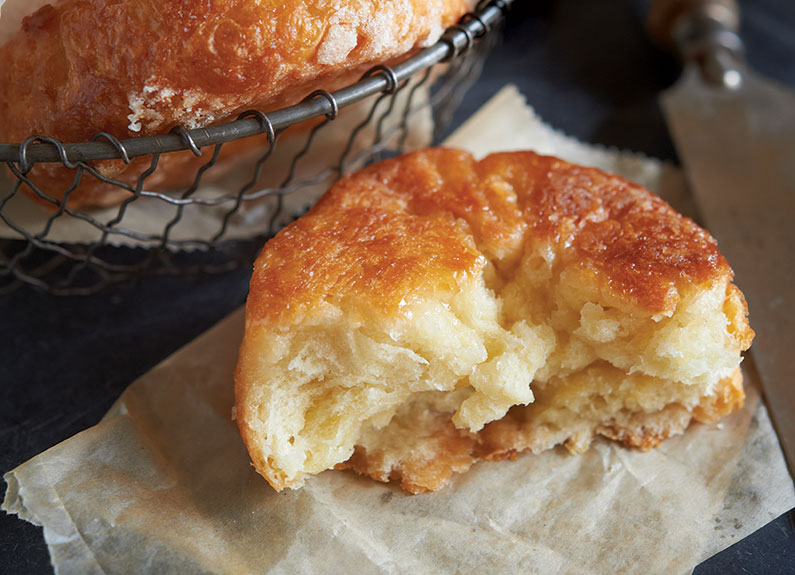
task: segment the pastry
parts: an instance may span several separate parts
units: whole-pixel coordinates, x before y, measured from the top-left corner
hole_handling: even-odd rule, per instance
[[[267,111],[297,103],[317,88],[332,90],[355,80],[373,65],[390,61],[418,47],[429,45],[470,8],[470,0],[312,0],[301,2],[226,0],[215,2],[160,2],[149,0],[62,0],[45,5],[24,19],[20,29],[0,49],[0,142],[20,142],[33,135],[50,136],[64,142],[82,142],[103,130],[119,138],[166,133],[176,126],[195,128],[230,120],[249,108]],[[147,183],[148,190],[186,186],[204,160],[195,160],[190,151],[162,156],[157,172]],[[67,200],[71,207],[111,205],[130,194],[87,175]],[[59,199],[74,179],[74,172],[56,164],[38,164],[29,177],[47,193]],[[120,161],[98,162],[95,167],[101,175],[132,185],[149,166],[150,158],[141,158],[128,167]]]
[[[431,149],[375,164],[341,180],[306,214],[267,243],[255,264],[246,309],[246,327],[235,378],[237,423],[255,467],[275,489],[300,487],[306,477],[331,468],[349,468],[383,481],[396,480],[411,493],[436,490],[480,459],[500,459],[561,446],[581,453],[599,435],[645,450],[682,431],[693,421],[711,422],[742,407],[741,353],[752,341],[745,302],[712,236],[645,189],[619,177],[530,152],[497,153],[479,161],[461,150]]]

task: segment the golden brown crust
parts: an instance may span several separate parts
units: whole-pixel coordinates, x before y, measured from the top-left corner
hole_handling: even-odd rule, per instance
[[[163,133],[177,125],[197,127],[227,120],[250,108],[268,110],[295,103],[317,87],[332,89],[353,79],[374,64],[391,60],[436,37],[446,27],[454,23],[469,7],[468,0],[371,0],[364,2],[334,2],[327,0],[297,2],[229,0],[206,2],[137,0],[64,0],[45,6],[24,20],[21,30],[0,49],[0,141],[19,142],[32,135],[46,135],[68,142],[84,141],[100,130],[122,137]],[[74,207],[108,202],[103,186],[85,184],[71,196]],[[102,164],[107,173],[130,183],[145,168],[140,165],[122,169],[122,164]],[[39,182],[50,189],[72,178],[63,170],[39,169]]]
[[[731,270],[710,235],[645,189],[617,176],[529,152],[494,154],[477,163],[467,152],[440,148],[423,151],[376,164],[338,182],[307,215],[288,227],[267,244],[255,265],[247,311],[248,320],[288,325],[301,319],[303,312],[352,297],[365,309],[379,310],[385,314],[397,313],[401,303],[428,290],[457,290],[459,277],[480,272],[487,258],[497,264],[518,259],[524,244],[547,243],[564,265],[570,265],[614,300],[624,302],[652,315],[674,310],[680,289],[731,278]],[[738,322],[736,328],[749,330],[745,321]]]
[[[742,384],[743,380],[741,370],[738,368],[730,377],[723,380],[714,394],[704,399],[693,411],[693,416],[695,420],[703,423],[715,423],[722,417],[741,409],[744,404],[745,399],[745,395]],[[744,349],[750,346],[750,340],[747,345]]]
[[[497,153],[478,162],[466,152],[434,148],[376,164],[338,182],[310,211],[267,243],[255,265],[246,312],[246,332],[235,379],[240,429],[257,468],[276,489],[296,485],[296,480],[354,455],[336,467],[349,468],[382,481],[398,480],[404,488],[415,493],[438,489],[478,460],[512,458],[525,451],[539,452],[561,443],[574,453],[586,449],[596,434],[645,450],[684,430],[692,421],[711,422],[742,407],[743,395],[739,370],[729,377],[752,338],[742,294],[731,285],[731,271],[710,235],[646,190],[619,177],[529,152]],[[680,330],[652,345],[644,338],[639,347],[656,357],[684,353],[703,339],[683,340],[680,334],[705,321],[717,337],[718,359],[707,354],[708,373],[681,374],[679,364],[647,373],[622,360],[582,353],[572,344],[548,374],[501,371],[492,382],[500,391],[517,383],[529,383],[535,397],[513,402],[474,425],[453,424],[467,400],[456,396],[450,403],[434,403],[474,387],[469,365],[456,386],[430,385],[402,398],[399,412],[382,411],[391,421],[380,419],[380,402],[359,403],[371,410],[359,416],[357,435],[349,434],[345,450],[311,469],[280,454],[283,417],[264,412],[279,404],[262,392],[280,391],[280,398],[318,399],[310,409],[347,410],[328,400],[329,388],[311,397],[302,385],[330,381],[331,390],[353,389],[315,370],[304,372],[308,348],[319,349],[357,329],[410,346],[412,341],[395,339],[389,326],[427,316],[422,305],[428,302],[452,302],[475,287],[502,302],[501,329],[527,321],[533,310],[516,305],[515,299],[536,298],[546,310],[534,319],[564,342],[579,332],[597,342],[610,341],[617,348],[633,344],[641,330],[619,337],[592,327],[601,321],[587,315],[595,308],[606,315],[615,307],[631,322],[642,322],[652,332],[673,326]],[[543,290],[574,290],[573,319],[555,328],[549,326],[568,303],[561,298],[546,301]],[[511,291],[516,278],[540,282],[540,293]],[[354,343],[340,355],[321,358],[335,365],[359,357]],[[291,421],[289,435],[326,420],[302,417]],[[553,282],[534,267],[539,257],[556,269]],[[392,372],[386,369],[366,380],[392,387]],[[531,339],[522,354],[547,340]],[[328,325],[341,326],[342,332],[323,332]],[[273,452],[293,466],[277,465]],[[448,395],[419,398],[419,391]],[[691,323],[690,309],[699,310]]]
[[[742,408],[744,400],[741,372],[739,368],[733,375],[721,381],[715,395],[705,396],[692,412],[673,402],[658,412],[633,414],[625,421],[608,420],[592,424],[586,423],[574,433],[558,442],[545,436],[547,432],[543,426],[534,426],[532,420],[524,411],[533,409],[532,405],[515,407],[502,419],[489,424],[477,434],[455,428],[451,421],[451,414],[436,413],[435,434],[430,440],[426,437],[416,437],[417,444],[423,449],[415,449],[410,457],[404,457],[397,461],[384,452],[368,453],[358,445],[350,460],[336,466],[336,469],[349,469],[383,482],[398,481],[403,489],[416,494],[440,489],[447,485],[453,473],[462,473],[479,460],[497,461],[516,458],[522,453],[538,450],[536,446],[552,447],[556,443],[561,443],[574,453],[579,453],[588,448],[594,436],[599,435],[616,441],[627,447],[639,448],[644,451],[651,449],[670,437],[683,433],[692,422],[713,423],[722,417]],[[401,452],[406,453],[406,446],[401,446]],[[422,457],[415,457],[413,453],[421,453]]]
[[[494,154],[482,162],[482,172],[506,179],[515,189],[524,191],[519,197],[523,218],[531,227],[530,235],[561,247],[560,253],[570,262],[578,262],[584,273],[606,284],[609,290],[622,299],[629,299],[653,312],[669,312],[676,304],[677,288],[690,284],[703,284],[731,274],[728,264],[718,250],[714,238],[688,218],[681,216],[658,197],[636,184],[593,168],[578,166],[556,159],[525,152],[520,154]]]
[[[303,217],[283,231],[267,245],[255,264],[247,307],[247,317],[260,321],[276,322],[282,320],[299,321],[304,312],[318,309],[322,302],[332,302],[355,297],[363,309],[379,310],[387,314],[399,308],[402,301],[420,288],[424,280],[436,287],[455,290],[461,274],[474,273],[484,265],[484,261],[460,225],[453,221],[443,221],[365,208],[363,209],[316,211],[317,216]]]
[[[416,438],[432,453],[432,457],[416,457],[418,451],[414,451],[411,458],[401,460],[398,465],[392,466],[386,461],[387,453],[377,451],[369,453],[362,446],[356,446],[354,453],[347,461],[334,467],[339,470],[351,469],[382,482],[399,481],[401,488],[413,493],[419,493],[439,490],[449,483],[453,473],[464,473],[478,459],[472,455],[476,452],[477,436],[464,430],[456,429],[447,413],[447,417],[439,415],[430,429],[433,432]]]
[[[743,351],[749,349],[756,333],[750,327],[747,319],[748,311],[747,303],[744,296],[738,287],[732,283],[728,283],[726,289],[726,297],[724,301],[724,314],[729,319],[728,327],[728,331],[735,339]]]

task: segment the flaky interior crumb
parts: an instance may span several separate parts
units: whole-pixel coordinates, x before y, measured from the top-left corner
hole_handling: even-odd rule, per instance
[[[246,312],[247,326],[235,380],[240,429],[257,470],[277,489],[301,486],[304,476],[342,465],[384,481],[396,476],[409,491],[433,490],[478,458],[496,459],[564,443],[575,452],[586,448],[595,433],[646,449],[685,428],[692,419],[707,421],[738,409],[743,397],[738,365],[752,338],[741,293],[731,284],[732,272],[710,235],[641,187],[603,172],[528,152],[496,153],[478,161],[462,150],[429,149],[372,165],[338,182],[309,212],[270,241],[256,262]]]
[[[551,250],[529,244],[524,253],[487,265],[459,291],[437,291],[403,302],[399,313],[385,316],[364,308],[353,298],[306,318],[300,328],[280,333],[261,332],[262,341],[249,340],[248,345],[264,351],[257,361],[257,377],[269,385],[257,388],[246,401],[255,416],[248,419],[275,482],[296,488],[305,477],[350,459],[356,444],[376,452],[386,444],[411,446],[410,436],[422,428],[421,419],[435,413],[449,413],[457,429],[474,433],[506,415],[512,407],[532,404],[536,395],[540,398],[532,410],[534,421],[551,431],[534,449],[540,450],[573,437],[572,425],[626,414],[659,412],[674,401],[687,415],[724,379],[732,376],[739,362],[739,347],[732,334],[744,318],[728,279],[679,293],[673,314],[645,315],[617,301],[614,306],[593,303],[606,299],[575,265],[561,266]]]

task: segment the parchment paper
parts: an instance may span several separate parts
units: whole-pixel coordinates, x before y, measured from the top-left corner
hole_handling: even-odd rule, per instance
[[[56,446],[5,475],[8,487],[3,509],[42,526],[57,573],[410,573],[679,574],[747,535],[795,505],[795,491],[766,410],[756,391],[757,377],[749,359],[744,367],[748,397],[745,408],[714,426],[697,425],[646,454],[599,440],[583,456],[573,456],[560,449],[503,462],[480,462],[441,492],[415,496],[348,472],[328,471],[310,479],[301,490],[276,493],[254,472],[230,414],[233,403],[232,374],[244,323],[241,309],[131,385],[101,423]],[[662,191],[679,178],[671,166],[578,144],[544,128],[513,87],[505,89],[450,140],[474,148],[469,130],[499,137],[486,148],[534,147],[610,168],[634,170]],[[509,132],[488,132],[501,117],[509,118]]]

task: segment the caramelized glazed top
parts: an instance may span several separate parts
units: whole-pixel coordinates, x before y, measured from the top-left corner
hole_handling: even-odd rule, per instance
[[[436,36],[468,10],[469,0],[301,0],[297,1],[265,0],[162,1],[158,0],[61,0],[45,6],[24,20],[22,29],[0,49],[0,141],[20,141],[34,134],[52,136],[64,141],[84,141],[100,129],[119,137],[166,132],[177,124],[196,127],[227,119],[248,108],[269,109],[297,102],[316,88],[334,89],[340,82],[354,80],[365,68],[400,55]]]
[[[672,290],[732,275],[730,270],[713,237],[645,189],[619,177],[530,152],[496,153],[477,163],[467,152],[440,148],[423,151],[375,164],[336,183],[311,211],[268,242],[255,264],[247,315],[250,321],[300,321],[302,314],[324,302],[335,303],[348,299],[376,312],[395,313],[404,301],[430,290],[457,290],[466,278],[479,274],[488,259],[496,265],[517,259],[523,250],[552,249],[558,262],[581,270],[603,290],[652,314],[673,310]]]

